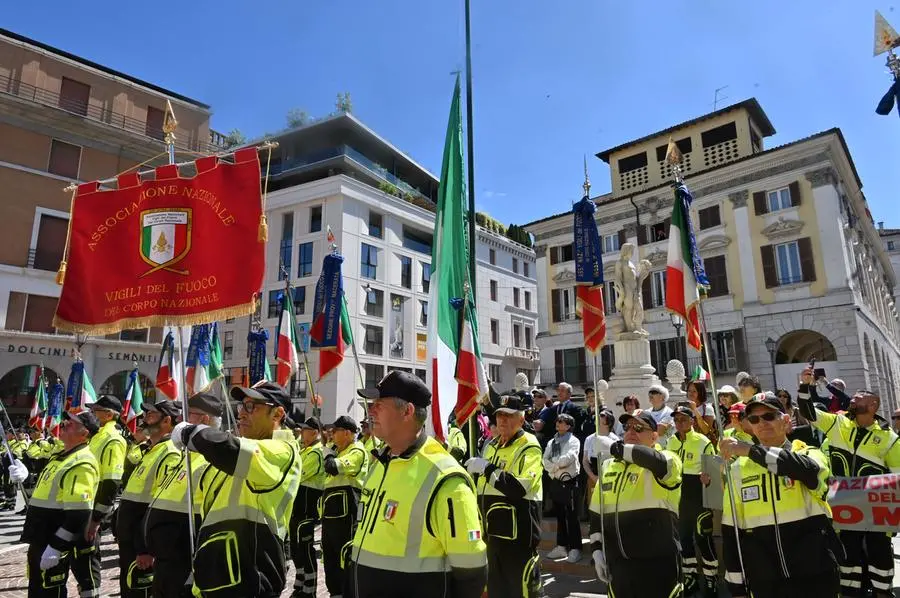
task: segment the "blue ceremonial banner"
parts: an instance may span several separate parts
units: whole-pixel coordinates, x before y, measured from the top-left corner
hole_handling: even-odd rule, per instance
[[[343,257],[333,252],[324,258],[322,271],[316,287],[313,311],[313,319],[310,332],[311,344],[312,348],[337,348],[341,342],[341,316],[343,293],[343,282],[341,272]]]
[[[576,279],[577,283],[592,286],[602,285],[604,281],[602,261],[602,247],[594,215],[597,206],[586,196],[573,206],[574,220],[574,252]]]
[[[310,348],[310,330],[311,326],[310,323],[299,323],[297,326],[298,337],[301,351],[305,353],[309,352]]]
[[[186,357],[186,365],[188,368],[195,367],[207,367],[210,362],[210,324],[203,324],[201,325],[193,325],[191,333],[191,338]]]
[[[83,389],[84,369],[84,363],[81,361],[75,361],[72,365],[67,383],[66,393],[66,397],[69,404],[67,409],[80,410]]]
[[[268,368],[266,353],[266,345],[269,335],[267,329],[248,333],[248,341],[250,350],[249,373],[249,382],[251,386],[261,380],[265,379]]]

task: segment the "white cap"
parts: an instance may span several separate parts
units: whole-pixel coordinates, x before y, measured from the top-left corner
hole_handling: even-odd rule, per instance
[[[717,394],[731,394],[736,395],[738,394],[736,390],[733,386],[729,385],[725,385],[718,389]]]

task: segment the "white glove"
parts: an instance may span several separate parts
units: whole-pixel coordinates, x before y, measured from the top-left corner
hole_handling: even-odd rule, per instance
[[[830,397],[831,394],[827,387],[828,381],[824,378],[819,378],[816,382],[817,395],[823,398]]]
[[[48,545],[44,550],[41,556],[40,563],[40,568],[43,570],[47,570],[54,567],[60,563],[61,553],[57,550]]]
[[[181,422],[176,424],[171,433],[171,440],[175,448],[179,450],[183,450],[186,444],[185,439],[183,439],[183,435],[185,428],[193,424],[187,422]]]
[[[595,436],[593,443],[593,451],[594,455],[599,456],[602,454],[610,454],[610,447],[614,444],[614,440],[607,436]]]
[[[23,482],[29,477],[29,472],[26,466],[19,460],[14,458],[12,463],[9,467],[9,478],[15,485]]]
[[[608,570],[603,552],[600,550],[594,550],[592,554],[595,569],[598,579],[608,584],[609,579]]]
[[[483,458],[477,457],[473,457],[466,461],[466,467],[467,471],[471,474],[484,474],[485,469],[489,463],[489,461]]]

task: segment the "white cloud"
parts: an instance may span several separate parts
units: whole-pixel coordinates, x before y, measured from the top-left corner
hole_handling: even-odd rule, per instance
[[[498,198],[506,197],[508,193],[490,190],[486,190],[482,192],[482,196],[487,199]]]

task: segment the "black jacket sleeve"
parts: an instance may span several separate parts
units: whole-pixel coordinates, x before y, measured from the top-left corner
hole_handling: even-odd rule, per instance
[[[815,490],[818,486],[818,475],[820,471],[820,465],[808,456],[799,454],[789,450],[773,447],[767,449],[760,445],[755,445],[749,449],[749,458],[759,465],[780,476],[786,476],[804,484],[809,488]]]
[[[617,441],[610,447],[610,451],[613,457],[631,462],[652,472],[655,478],[664,478],[668,472],[668,465],[666,459],[660,452],[653,448],[640,445],[631,445],[630,455],[630,459],[625,459],[625,445],[623,441]]]
[[[526,490],[517,478],[511,473],[506,471],[500,470],[497,465],[490,464],[485,467],[484,475],[489,481],[496,471],[497,478],[493,486],[507,497],[514,500],[522,499],[526,495]]]
[[[84,542],[84,534],[90,518],[91,520],[91,510],[83,509],[85,510],[66,510],[64,520],[58,531],[49,539],[48,545],[62,552],[70,549],[77,542]]]
[[[826,386],[830,393],[831,392],[834,397],[838,398],[840,410],[845,411],[849,408],[851,397],[842,390],[830,383]]]
[[[811,385],[805,384],[801,384],[798,390],[797,399],[801,415],[810,422],[816,421],[817,417],[816,410],[812,399],[812,395],[815,391],[813,390]]]
[[[450,595],[454,598],[480,598],[482,595],[487,582],[487,566],[476,568],[462,569],[454,568],[452,571],[452,585]]]
[[[336,461],[336,457],[333,455],[328,455],[324,460],[323,467],[326,473],[335,476],[340,474],[340,471],[337,465]]]
[[[210,464],[229,475],[233,475],[236,468],[240,449],[240,440],[230,433],[210,428],[202,428],[198,430],[196,426],[187,426],[183,431],[183,438],[189,439],[190,447],[204,456]]]
[[[110,513],[121,483],[121,481],[117,480],[107,479],[99,482],[96,494],[95,503],[95,507],[91,517],[93,522],[99,522]]]

